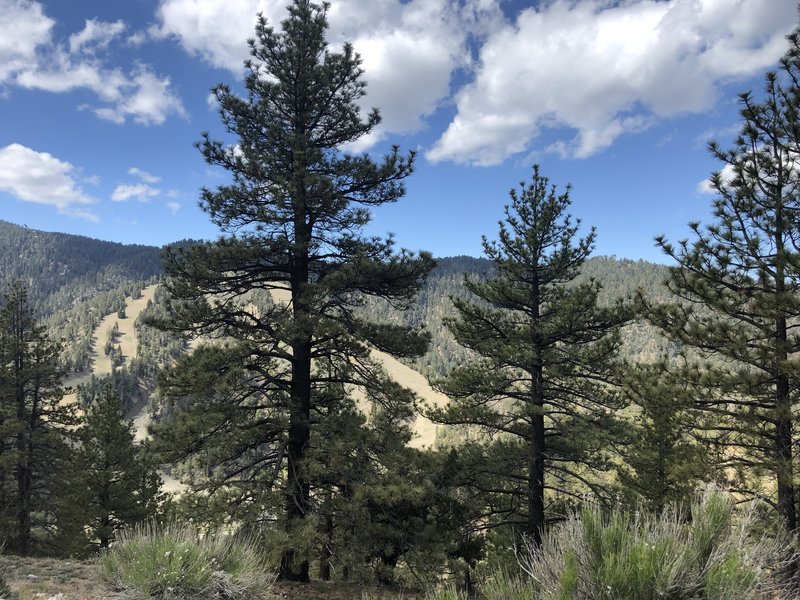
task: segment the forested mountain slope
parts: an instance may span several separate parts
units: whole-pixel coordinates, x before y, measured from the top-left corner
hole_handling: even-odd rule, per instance
[[[160,249],[152,246],[122,244],[62,233],[39,231],[0,220],[0,284],[20,278],[31,287],[31,295],[41,310],[51,312],[65,308],[48,302],[49,296],[60,295],[69,290],[81,293],[81,299],[95,290],[101,291],[125,280],[144,280],[161,273]]]
[[[125,297],[132,294],[161,274],[160,248],[150,246],[121,244],[61,233],[39,231],[0,220],[0,288],[4,288],[12,281],[19,279],[28,285],[32,302],[37,315],[54,335],[65,339],[64,362],[69,370],[81,370],[87,366],[92,332],[103,316],[124,307]]]
[[[431,346],[427,354],[411,363],[415,369],[430,377],[440,377],[466,357],[466,351],[456,343],[442,321],[454,313],[450,297],[464,297],[468,293],[463,284],[464,273],[472,277],[488,277],[492,267],[487,259],[462,256],[437,259],[437,264],[421,290],[416,302],[408,311],[400,312],[383,303],[371,304],[363,308],[375,318],[392,322],[426,327],[432,335]],[[585,262],[577,282],[592,278],[602,283],[600,302],[608,305],[619,299],[631,297],[640,288],[650,300],[665,301],[670,297],[663,283],[667,273],[665,266],[640,260],[636,261],[611,257],[594,257]],[[628,325],[623,333],[625,356],[634,359],[650,360],[671,349],[670,344],[651,327],[641,322]]]
[[[152,246],[121,244],[61,233],[43,232],[0,220],[0,285],[20,278],[29,285],[36,311],[53,333],[69,341],[65,351],[65,363],[72,371],[86,367],[92,331],[102,317],[124,306],[124,299],[161,274],[160,249]],[[371,304],[364,309],[376,318],[425,327],[432,333],[431,349],[426,355],[410,365],[428,376],[440,376],[465,357],[464,350],[454,343],[442,320],[453,312],[450,296],[464,296],[463,275],[488,276],[490,269],[489,261],[481,258],[458,256],[441,258],[422,289],[416,301],[408,311],[400,312],[381,304]],[[651,299],[667,299],[667,293],[662,283],[667,268],[653,263],[608,257],[594,257],[584,265],[581,278],[592,277],[602,283],[601,301],[608,303],[631,295],[642,288]],[[626,352],[634,358],[651,358],[669,349],[666,342],[647,326],[636,324],[626,329]]]

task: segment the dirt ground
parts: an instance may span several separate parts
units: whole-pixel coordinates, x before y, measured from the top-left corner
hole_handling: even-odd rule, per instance
[[[28,558],[0,555],[0,574],[12,590],[19,596],[19,600],[49,600],[55,596],[60,600],[121,600],[126,597],[107,588],[102,581],[96,561],[86,561]],[[415,593],[392,590],[368,589],[354,584],[315,582],[308,584],[281,583],[275,583],[273,596],[264,600],[422,600],[423,596]]]
[[[0,573],[12,591],[16,593],[21,600],[45,600],[63,593],[59,600],[89,600],[122,598],[105,587],[100,579],[96,564],[92,562],[67,560],[22,558],[11,556],[0,556]]]

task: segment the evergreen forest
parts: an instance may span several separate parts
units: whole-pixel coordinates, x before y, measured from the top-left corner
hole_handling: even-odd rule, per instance
[[[328,46],[328,4],[293,0],[282,24],[258,16],[241,94],[222,82],[212,91],[227,138],[202,133],[197,148],[208,164],[228,172],[227,183],[200,190],[200,206],[221,233],[215,240],[185,240],[160,248],[122,245],[0,222],[0,598],[29,596],[3,579],[6,558],[73,560],[97,570],[97,598],[424,598],[428,600],[799,598],[800,564],[797,418],[800,375],[800,28],[788,37],[787,52],[760,92],[740,94],[740,133],[730,148],[708,143],[719,169],[710,179],[715,194],[710,222],[688,224],[686,240],[657,239],[667,265],[594,255],[597,231],[572,212],[572,198],[586,192],[550,179],[538,164],[510,190],[497,224],[486,224],[482,257],[442,257],[397,247],[393,238],[364,234],[374,208],[402,201],[418,157],[396,145],[380,157],[343,151],[380,126],[380,111],[358,108],[367,91],[360,58],[351,45]]]

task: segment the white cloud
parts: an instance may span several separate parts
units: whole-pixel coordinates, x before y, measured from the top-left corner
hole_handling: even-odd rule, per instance
[[[213,0],[162,0],[157,8],[156,17],[158,24],[151,29],[151,35],[158,37],[171,37],[176,39],[188,54],[200,57],[213,66],[230,70],[235,73],[241,73],[243,60],[248,57],[247,38],[252,37],[256,21],[256,13],[261,11],[274,23],[279,23],[284,16],[286,0],[231,0],[224,2]]]
[[[186,112],[180,99],[171,87],[170,78],[157,76],[148,65],[138,64],[128,72],[109,66],[102,54],[112,42],[119,38],[127,27],[121,20],[112,23],[95,20],[86,20],[83,30],[70,36],[65,44],[53,41],[50,36],[55,21],[44,15],[41,4],[28,0],[0,0],[0,83],[55,93],[65,93],[81,89],[89,90],[97,96],[103,105],[78,107],[89,108],[101,118],[122,124],[129,118],[140,124],[159,124],[172,115],[186,117]]]
[[[694,141],[699,146],[706,147],[710,141],[717,141],[726,140],[734,137],[741,132],[742,126],[739,122],[726,127],[710,128],[705,130],[696,136]]]
[[[138,178],[142,181],[146,183],[157,183],[161,181],[161,177],[153,175],[148,172],[138,168],[139,167],[131,167],[128,171],[128,173]]]
[[[160,190],[143,183],[136,184],[121,184],[116,186],[112,193],[111,199],[115,202],[124,202],[132,198],[142,202],[147,202],[152,197],[160,195]]]
[[[388,132],[412,133],[424,127],[424,118],[430,115],[450,97],[451,77],[456,70],[467,66],[470,60],[467,42],[479,20],[494,21],[499,13],[496,3],[485,3],[486,7],[476,6],[460,7],[451,0],[415,0],[405,3],[394,0],[385,0],[367,5],[356,0],[342,0],[331,7],[331,40],[336,43],[351,41],[362,58],[368,94],[362,102],[362,108],[367,110],[374,106],[380,109],[383,120],[376,134],[360,142],[364,149]]]
[[[369,2],[358,0],[340,0],[333,3],[328,13],[330,25],[328,38],[334,48],[349,40],[362,57],[368,88],[361,108],[368,110],[374,106],[380,109],[384,121],[377,132],[359,141],[353,150],[365,149],[380,139],[385,132],[410,133],[424,127],[424,118],[434,112],[450,95],[451,77],[456,69],[466,66],[470,61],[467,43],[470,35],[484,35],[502,21],[498,0],[468,0],[458,3],[448,0],[373,0]],[[161,0],[156,13],[158,24],[152,31],[155,36],[175,38],[188,54],[200,57],[213,66],[225,68],[238,75],[242,73],[242,63],[249,55],[244,38],[253,34],[256,12],[262,11],[273,26],[279,27],[286,14],[286,0],[233,0],[223,3],[213,0]],[[208,106],[216,105],[212,97]]]
[[[99,218],[84,206],[96,203],[94,199],[87,195],[78,185],[73,176],[75,170],[74,166],[45,152],[40,152],[16,143],[0,148],[0,189],[23,201],[55,206],[60,213],[82,218],[97,222]]]
[[[137,31],[127,37],[126,41],[129,45],[134,46],[139,46],[152,39],[148,31]]]
[[[93,19],[85,21],[84,29],[77,33],[69,36],[69,52],[74,54],[79,52],[92,53],[97,50],[106,48],[112,40],[124,32],[126,26],[123,22],[119,20],[115,22],[104,22]]]
[[[35,60],[37,48],[50,42],[51,31],[55,23],[43,13],[42,7],[39,3],[26,0],[0,0],[0,65],[0,83],[6,81],[15,73],[31,64]]]
[[[568,127],[576,134],[562,146],[570,156],[585,157],[604,149],[622,134],[641,130],[657,120],[677,114],[703,111],[713,107],[721,83],[756,74],[774,63],[786,49],[785,36],[796,21],[795,3],[770,0],[630,0],[623,2],[608,0],[556,0],[523,10],[515,22],[491,33],[482,48],[474,80],[456,94],[457,114],[427,156],[434,161],[448,160],[460,163],[495,164],[516,153],[525,151],[546,127]]]
[[[166,207],[170,210],[172,214],[176,214],[181,207],[181,205],[177,202],[166,202]]]
[[[132,117],[135,122],[143,125],[162,124],[170,115],[177,115],[188,119],[188,114],[178,96],[172,93],[169,77],[160,78],[156,75],[146,65],[138,65],[133,71],[131,79],[123,87],[120,100],[110,107],[103,107],[93,110],[98,117],[120,124],[125,122],[127,117]]]
[[[786,153],[782,153],[782,161],[785,174],[790,172],[792,176],[786,175],[791,181],[800,171],[800,154],[790,151]],[[729,188],[736,176],[735,168],[732,164],[726,163],[719,172],[720,177],[723,188]],[[711,178],[700,181],[697,185],[695,191],[700,194],[709,194],[714,195],[718,194],[718,190],[712,185]],[[742,157],[744,159],[743,176],[746,181],[752,181],[752,178],[747,175],[754,167],[754,163],[751,154],[747,154]],[[772,185],[777,185],[777,181],[774,175],[770,175],[760,168],[754,168],[758,174],[758,178],[762,186],[765,181]],[[758,152],[766,152],[767,155],[772,156],[772,152],[767,148],[760,148]]]
[[[709,178],[698,183],[695,191],[700,194],[709,195],[714,195],[718,193],[716,189],[713,186]],[[733,179],[735,174],[732,165],[726,163],[720,172],[720,176],[723,184],[726,185]]]

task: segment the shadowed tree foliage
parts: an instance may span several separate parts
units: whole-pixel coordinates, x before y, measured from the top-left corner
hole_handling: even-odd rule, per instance
[[[709,467],[709,453],[703,442],[695,437],[696,415],[692,410],[697,391],[686,381],[679,369],[671,370],[671,366],[681,361],[664,359],[658,362],[628,365],[622,378],[622,393],[632,404],[631,436],[623,451],[625,462],[617,468],[623,488],[633,493],[633,501],[642,501],[650,511],[661,513],[670,505],[687,505],[700,482],[710,480],[715,473]]]
[[[403,179],[412,172],[413,154],[403,157],[395,147],[378,163],[366,155],[350,155],[339,149],[371,132],[380,120],[377,109],[362,118],[357,104],[366,92],[359,58],[348,43],[337,53],[327,49],[327,6],[296,0],[278,32],[259,17],[245,79],[246,97],[238,97],[224,84],[213,89],[225,128],[238,142],[233,146],[204,135],[198,147],[209,164],[224,168],[231,175],[231,183],[202,191],[202,207],[225,234],[215,242],[167,251],[164,258],[171,301],[168,317],[154,321],[161,328],[220,339],[219,343],[199,348],[163,378],[163,390],[186,409],[175,417],[176,431],[196,437],[183,447],[188,453],[204,455],[214,487],[264,516],[277,512],[263,495],[277,488],[283,494],[281,518],[288,539],[279,574],[283,579],[308,580],[308,556],[299,550],[300,540],[311,527],[314,504],[311,475],[305,458],[328,395],[322,391],[333,383],[372,389],[377,396],[385,378],[369,358],[368,343],[398,356],[414,356],[424,352],[428,337],[408,328],[363,320],[356,310],[367,296],[381,297],[401,307],[410,301],[433,264],[429,254],[395,253],[392,240],[361,235],[361,229],[370,221],[370,208],[398,200],[404,193]],[[276,301],[256,311],[244,303],[243,295],[256,290],[271,292]]]
[[[619,345],[618,329],[627,317],[621,306],[598,307],[599,282],[592,280],[578,284],[573,281],[593,247],[595,232],[576,240],[579,224],[568,215],[569,189],[560,195],[535,165],[531,181],[512,191],[496,243],[484,239],[484,252],[495,268],[489,279],[465,278],[465,286],[478,301],[453,299],[458,316],[446,322],[458,342],[475,353],[476,359],[455,369],[436,385],[453,400],[451,406],[431,412],[431,418],[442,423],[475,426],[490,434],[468,483],[485,497],[487,525],[510,525],[540,543],[546,516],[546,489],[573,496],[589,488],[601,492],[588,471],[608,469],[614,421],[610,411],[621,405],[609,386],[613,378],[614,358]]]
[[[63,393],[60,384],[64,375],[58,365],[60,345],[49,339],[46,333],[33,317],[26,286],[19,281],[8,286],[0,312],[0,444],[0,498],[3,502],[0,511],[0,528],[7,549],[25,556],[34,551],[47,551],[41,546],[46,543],[55,526],[55,502],[69,470],[66,466],[72,453],[68,441],[71,429],[76,424],[73,406],[60,404]]]
[[[83,424],[77,435],[81,443],[78,460],[83,486],[83,518],[89,529],[90,544],[100,549],[106,549],[114,539],[117,531],[153,516],[156,511],[161,480],[155,470],[149,466],[142,449],[135,444],[131,421],[125,420],[119,397],[111,384],[107,383],[101,392],[95,395],[88,404]]]
[[[708,441],[724,448],[725,464],[742,474],[734,484],[741,492],[761,495],[765,490],[756,475],[766,473],[776,483],[774,505],[791,531],[797,528],[795,479],[796,441],[793,433],[800,387],[797,354],[800,348],[800,171],[797,160],[800,155],[800,39],[797,31],[789,36],[790,49],[780,62],[780,71],[767,73],[764,99],[758,103],[749,91],[740,95],[742,130],[729,151],[712,142],[709,150],[724,166],[710,178],[716,194],[711,225],[690,224],[694,240],[672,245],[662,237],[656,238],[661,248],[678,264],[669,271],[668,288],[684,302],[652,307],[650,319],[673,338],[719,360],[713,368],[708,361],[687,367],[685,376],[705,386],[705,391],[694,406],[706,415],[702,425],[708,430]]]

